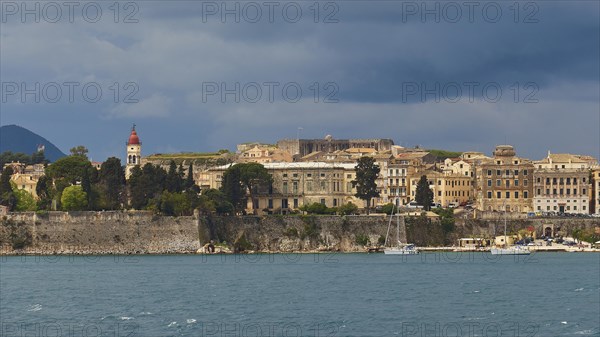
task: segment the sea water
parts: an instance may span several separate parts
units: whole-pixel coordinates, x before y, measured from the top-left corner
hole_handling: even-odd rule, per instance
[[[297,254],[125,256],[0,256],[0,336],[256,336],[600,336],[600,253],[535,253],[529,256],[493,256],[488,253],[446,253],[440,252],[409,256],[392,256],[381,254]]]

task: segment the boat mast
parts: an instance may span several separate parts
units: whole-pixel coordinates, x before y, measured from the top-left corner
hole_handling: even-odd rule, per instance
[[[394,207],[395,205],[393,203],[392,211],[390,215],[390,218],[388,222],[388,226],[385,240],[384,245],[385,248],[387,245],[389,235],[391,224],[392,219],[393,217],[394,211]]]

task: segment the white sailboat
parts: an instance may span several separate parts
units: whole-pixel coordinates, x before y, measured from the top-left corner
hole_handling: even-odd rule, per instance
[[[504,243],[502,247],[491,247],[491,255],[529,255],[531,252],[527,248],[523,246],[517,245],[508,246],[507,238],[506,231],[507,233],[506,214],[506,208],[504,214]]]
[[[397,241],[397,245],[394,247],[387,247],[390,232],[391,224],[392,219],[394,215],[394,206],[392,212],[389,219],[387,232],[384,245],[384,254],[389,255],[415,255],[420,253],[414,244],[403,244],[400,240],[400,230],[399,232],[400,224],[400,220],[401,218],[404,226],[404,217],[400,217],[400,215],[396,214],[397,218],[396,235]]]

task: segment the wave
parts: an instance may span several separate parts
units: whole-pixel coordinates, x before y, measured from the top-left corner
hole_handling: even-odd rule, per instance
[[[28,307],[27,311],[32,312],[38,311],[42,310],[42,305],[40,304],[35,304]]]

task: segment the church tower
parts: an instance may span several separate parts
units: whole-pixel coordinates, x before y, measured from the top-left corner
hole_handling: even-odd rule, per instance
[[[127,142],[126,148],[127,152],[125,174],[127,180],[130,177],[132,168],[141,164],[141,143],[135,129],[135,123],[132,128],[131,133]]]

